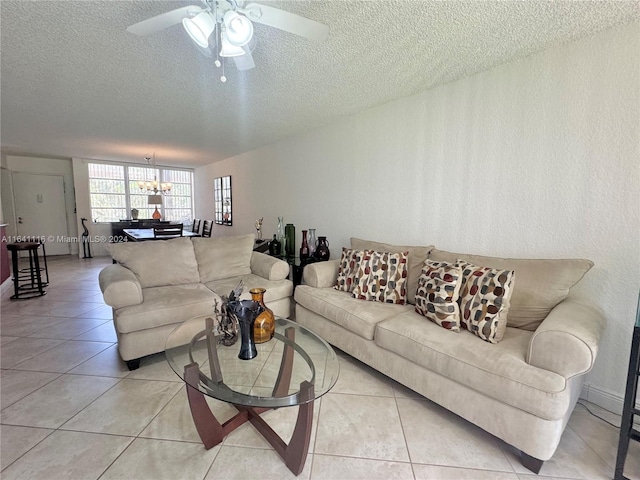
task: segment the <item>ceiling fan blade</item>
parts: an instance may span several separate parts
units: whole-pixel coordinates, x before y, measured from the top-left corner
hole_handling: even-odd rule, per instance
[[[255,65],[251,52],[247,49],[242,48],[245,50],[245,54],[241,56],[232,57],[238,70],[240,71],[244,71],[252,69],[256,66]]]
[[[190,6],[182,7],[150,18],[135,24],[128,27],[127,31],[133,34],[141,36],[152,34],[165,29],[179,23],[185,18],[197,15],[205,10],[198,6],[192,5]]]
[[[272,7],[254,3],[251,3],[242,8],[237,9],[252,21],[283,30],[316,41],[325,41],[329,33],[329,27],[321,23],[289,12]]]

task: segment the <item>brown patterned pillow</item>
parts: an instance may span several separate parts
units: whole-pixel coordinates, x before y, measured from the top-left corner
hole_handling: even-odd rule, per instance
[[[461,260],[457,260],[456,265],[461,267],[463,279],[460,294],[461,322],[467,329],[486,341],[497,344],[503,337],[507,324],[507,316],[515,273],[510,270],[503,270],[486,267],[479,267]]]
[[[419,280],[415,298],[415,311],[444,328],[456,332],[460,332],[460,308],[458,304],[459,296],[462,284],[462,266],[448,263],[425,260]]]
[[[398,253],[380,252],[366,250],[356,255],[359,262],[356,277],[356,285],[353,291],[353,298],[389,303],[402,304],[406,303],[407,293],[406,288],[408,271],[407,266],[407,252]]]
[[[347,292],[353,292],[356,282],[356,275],[359,264],[358,255],[361,258],[364,252],[360,250],[350,249],[343,247],[339,267],[336,285],[334,285],[334,289]]]

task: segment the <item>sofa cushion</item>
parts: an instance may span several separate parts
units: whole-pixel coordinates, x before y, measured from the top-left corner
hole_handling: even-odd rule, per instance
[[[509,270],[502,270],[485,267],[479,267],[463,261],[458,261],[455,265],[462,268],[462,286],[460,294],[461,323],[470,331],[482,339],[491,343],[498,343],[503,337],[507,324],[507,317],[514,278],[514,272]]]
[[[362,251],[360,251],[343,247],[339,264],[337,280],[334,289],[347,292],[353,292],[356,285],[356,275],[358,268],[358,255],[362,256]]]
[[[338,291],[332,288],[316,288],[305,285],[300,285],[295,288],[295,299],[298,304],[315,313],[321,315],[327,319],[368,340],[373,340],[376,324],[381,321],[395,316],[399,313],[413,310],[413,306],[392,304],[377,302],[364,302],[354,298],[347,292]]]
[[[194,248],[200,274],[200,281],[204,283],[220,279],[251,274],[251,260],[255,238],[253,234],[239,236],[220,237],[206,238],[192,238]]]
[[[215,300],[219,301],[219,297],[204,285],[197,283],[193,284],[146,288],[142,290],[144,300],[142,304],[124,307],[116,310],[116,327],[120,333],[129,333],[184,321],[196,316],[202,315],[213,314]],[[153,243],[169,243],[163,240]]]
[[[140,242],[109,243],[105,247],[115,261],[132,271],[138,279],[142,288],[199,283],[198,266],[192,243],[189,238],[175,238],[177,239]]]
[[[462,267],[444,262],[436,262],[426,259],[418,284],[415,300],[415,311],[435,323],[446,329],[459,332],[461,323],[460,308],[458,301],[462,284]]]
[[[351,248],[359,250],[371,250],[383,252],[384,251],[393,253],[404,252],[408,252],[408,263],[407,294],[407,301],[413,305],[415,302],[415,295],[417,288],[418,282],[424,262],[428,257],[430,251],[434,248],[433,245],[425,246],[400,246],[383,243],[355,238],[351,238]]]
[[[375,301],[402,305],[406,303],[407,257],[407,252],[398,253],[367,251],[358,251],[356,255],[357,270],[356,275],[356,284],[352,293],[354,298],[362,300]]]
[[[265,288],[264,301],[266,304],[281,299],[290,297],[293,292],[293,285],[291,281],[287,280],[269,280],[254,274],[244,275],[221,279],[205,283],[205,286],[220,296],[224,295],[228,296],[231,291],[242,281],[244,284],[243,292],[240,299],[251,299],[250,290],[254,288]]]
[[[578,282],[593,265],[591,261],[583,259],[520,259],[491,257],[454,253],[433,249],[428,257],[433,260],[454,263],[460,259],[475,265],[514,271],[518,281],[514,282],[508,317],[508,326],[534,331],[553,308],[568,296],[569,289]]]
[[[464,330],[456,333],[443,329],[414,312],[405,312],[377,324],[374,342],[379,346],[395,353],[421,366],[497,400],[548,420],[562,419],[569,407],[570,395],[566,395],[567,382],[561,375],[529,365],[525,360],[528,345],[533,333],[521,329],[507,328],[503,339],[498,346],[480,341],[470,332]],[[500,421],[498,414],[495,421]]]

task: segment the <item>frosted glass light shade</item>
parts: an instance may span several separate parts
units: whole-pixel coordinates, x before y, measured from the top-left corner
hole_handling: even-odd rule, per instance
[[[209,38],[215,29],[216,24],[210,12],[203,12],[192,18],[185,18],[182,20],[183,26],[193,41],[199,46],[203,48],[207,48],[209,44]]]
[[[250,20],[246,17],[241,15],[236,12],[230,10],[225,13],[223,20],[226,28],[226,33],[228,41],[233,45],[239,47],[246,45],[250,41],[253,36],[253,26]]]
[[[221,47],[220,56],[225,57],[235,57],[240,56],[246,54],[242,47],[236,46],[230,43],[227,38],[225,30],[221,35]]]

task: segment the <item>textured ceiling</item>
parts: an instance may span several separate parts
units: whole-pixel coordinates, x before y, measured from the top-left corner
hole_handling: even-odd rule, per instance
[[[219,82],[220,70],[194,47],[180,25],[143,38],[127,33],[126,26],[172,9],[199,1],[0,1],[0,4],[1,54],[1,144],[4,152],[52,156],[79,157],[140,162],[145,155],[155,151],[159,164],[197,166],[217,161],[329,123],[334,119],[434,87],[565,42],[640,18],[640,3],[635,1],[581,2],[516,1],[482,2],[404,1],[261,1],[330,25],[331,32],[328,41],[318,44],[278,30],[256,24],[257,45],[253,55],[257,68],[239,73],[232,64],[226,69],[227,83]]]

